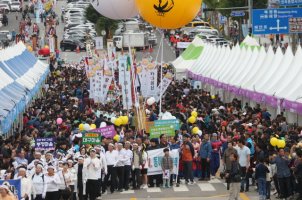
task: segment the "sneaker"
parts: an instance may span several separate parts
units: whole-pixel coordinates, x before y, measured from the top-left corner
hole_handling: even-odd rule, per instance
[[[178,183],[176,183],[176,187],[180,187],[180,184]]]
[[[143,189],[148,189],[148,186],[147,185],[143,185],[142,188]]]
[[[102,197],[97,197],[97,200],[102,200]]]
[[[215,176],[211,176],[210,179],[215,179],[216,177]]]
[[[194,182],[189,182],[188,185],[194,185]]]

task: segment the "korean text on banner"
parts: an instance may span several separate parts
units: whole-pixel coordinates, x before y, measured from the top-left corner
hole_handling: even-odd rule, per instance
[[[161,162],[164,155],[163,150],[164,149],[155,149],[157,150],[153,150],[147,151],[149,159],[149,162],[148,175],[156,175],[163,174],[163,171],[161,166]],[[172,174],[174,174],[178,175],[179,161],[179,151],[177,150],[174,150],[170,151],[170,156],[172,157],[173,163],[173,169]]]
[[[154,125],[157,126],[169,126],[174,128],[174,130],[179,130],[180,128],[180,123],[178,119],[174,119],[170,120],[158,120],[154,121]]]
[[[131,81],[131,66],[130,57],[124,56],[123,55],[123,59],[120,60],[124,63],[123,64],[119,66],[124,69],[119,69],[123,72],[122,73],[120,76],[122,76],[123,82],[119,82],[122,86],[122,90],[123,108],[126,109],[131,109],[132,107],[132,98]],[[125,59],[126,61],[126,66],[125,63]]]
[[[169,72],[164,76],[164,77],[159,85],[157,89],[157,92],[155,98],[157,102],[160,100],[160,96],[163,95],[172,81],[173,79],[173,74]]]
[[[147,90],[147,95],[148,97],[152,97],[156,95],[157,91],[157,78],[158,80],[157,68],[153,69],[150,70],[150,68],[147,72],[147,81],[149,81],[149,82]]]
[[[148,133],[150,133],[151,126],[152,127],[154,127],[155,123],[154,125],[154,121],[146,121],[145,124],[146,130],[144,130]]]
[[[83,139],[82,144],[86,145],[85,144],[97,145],[101,144],[101,139],[99,134],[97,133],[93,133],[87,132],[89,133],[85,133]]]
[[[115,129],[113,125],[109,126],[107,126],[105,127],[92,130],[89,132],[100,133],[103,137],[108,138],[113,138],[116,134]]]
[[[165,135],[174,137],[175,135],[174,127],[168,126],[155,126],[150,128],[150,139],[155,138],[159,138],[161,134],[165,134]]]
[[[36,138],[35,141],[35,150],[53,150],[55,149],[54,138]]]
[[[8,186],[8,187],[13,195],[17,198],[15,199],[22,199],[21,196],[21,179],[17,179],[13,180],[0,180],[0,185],[4,185]]]

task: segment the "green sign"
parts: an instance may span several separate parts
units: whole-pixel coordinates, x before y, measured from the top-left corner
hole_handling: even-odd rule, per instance
[[[154,121],[155,126],[170,126],[174,128],[174,130],[179,130],[180,128],[180,123],[178,119],[173,119],[171,120],[158,120]]]
[[[159,138],[161,134],[165,134],[167,136],[175,136],[175,131],[173,125],[172,127],[170,126],[155,126],[150,128],[150,136],[151,140],[153,138]]]
[[[101,139],[99,134],[97,133],[86,133],[83,138],[82,143],[82,144],[86,145],[85,144],[97,145],[101,144]]]

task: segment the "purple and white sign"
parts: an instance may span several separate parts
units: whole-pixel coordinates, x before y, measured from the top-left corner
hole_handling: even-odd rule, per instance
[[[55,149],[54,138],[36,138],[35,141],[35,150],[53,150]]]
[[[115,129],[113,125],[109,126],[104,127],[91,130],[88,132],[100,133],[101,135],[102,136],[106,138],[113,138],[116,134]]]

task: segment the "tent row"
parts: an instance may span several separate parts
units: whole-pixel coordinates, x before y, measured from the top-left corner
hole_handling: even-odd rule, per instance
[[[26,106],[30,101],[38,92],[41,86],[45,80],[49,72],[48,66],[44,63],[40,61],[31,53],[27,49],[23,43],[19,43],[15,45],[4,50],[0,51],[0,115],[1,128],[0,130],[2,133],[6,133],[10,130],[13,123],[24,110]]]
[[[218,46],[202,43],[202,52],[198,58],[190,61],[189,66],[187,61],[178,59],[173,63],[177,74],[180,69],[187,71],[188,77],[203,84],[215,89],[216,92],[219,91],[230,93],[235,97],[263,104],[279,110],[282,109],[302,115],[302,82],[300,77],[302,77],[302,50],[300,45],[294,55],[290,47],[283,53],[280,47],[275,52],[271,46],[267,51],[262,47],[257,47],[256,43],[251,46],[247,45],[241,46],[237,45],[232,48]],[[192,44],[196,43],[200,44],[200,38],[195,39]]]

